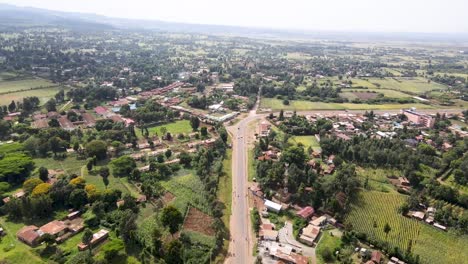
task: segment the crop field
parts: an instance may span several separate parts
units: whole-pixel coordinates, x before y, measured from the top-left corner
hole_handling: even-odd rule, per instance
[[[290,101],[290,105],[283,105],[282,100],[270,98],[262,98],[260,104],[260,108],[269,108],[273,110],[296,110],[300,111],[315,110],[396,110],[406,108],[416,107],[418,109],[431,109],[435,108],[429,105],[416,103],[414,104],[381,104],[377,105],[371,104],[364,104],[342,103],[335,103],[315,102],[300,100],[296,100]]]
[[[20,101],[25,97],[35,96],[39,98],[41,103],[42,104],[54,97],[56,93],[61,89],[57,86],[58,87],[53,87],[40,89],[28,90],[11,93],[5,94],[0,95],[0,105],[4,105],[9,104],[12,100],[16,101]],[[68,88],[61,88],[66,92]]]
[[[374,93],[367,91],[361,90],[363,91],[344,92],[340,94],[341,97],[346,98],[349,100],[359,99],[365,101],[365,100],[374,99],[378,96],[378,93]]]
[[[187,230],[200,233],[209,236],[213,236],[215,235],[215,231],[212,226],[214,222],[214,218],[210,216],[193,207],[190,207],[184,221],[183,226],[183,230]]]
[[[161,130],[164,126],[166,128],[167,132],[171,133],[172,136],[177,136],[175,135],[183,133],[185,134],[190,133],[192,132],[192,128],[190,125],[190,121],[188,120],[180,120],[175,122],[171,123],[164,124],[148,128],[150,135],[154,135],[156,133],[160,136],[162,135]],[[136,130],[137,135],[138,137],[142,137],[141,132],[140,130]]]
[[[399,91],[386,89],[371,88],[367,89],[358,89],[352,88],[350,89],[342,89],[342,93],[340,93],[340,97],[348,98],[350,101],[359,97],[355,95],[357,93],[355,92],[364,93],[368,92],[367,93],[371,92],[371,94],[375,94],[377,96],[378,94],[382,94],[386,97],[393,98],[408,98],[412,97],[412,96]]]
[[[17,74],[10,72],[0,72],[0,82],[2,81],[6,81],[14,78],[17,77]]]
[[[210,206],[207,201],[207,199],[203,184],[200,180],[196,175],[190,173],[186,175],[180,176],[173,176],[170,180],[166,181],[161,181],[161,185],[168,191],[175,195],[176,198],[170,203],[180,210],[184,215],[189,205],[193,206],[205,213],[209,214],[211,213]]]
[[[414,93],[421,93],[428,92],[434,90],[447,89],[444,85],[432,82],[428,83],[427,79],[421,77],[407,78],[399,77],[401,78],[383,78],[385,79],[375,78],[369,79],[369,82],[373,83],[376,86],[380,88],[385,88],[397,90]]]
[[[367,177],[368,179],[368,189],[373,190],[384,192],[389,192],[396,193],[395,189],[391,183],[388,177],[391,176],[399,177],[402,176],[402,172],[396,169],[380,169],[366,168],[358,167],[356,171],[359,178],[363,185]]]
[[[320,145],[315,136],[294,136],[290,138],[290,142],[298,144],[301,143],[306,149],[310,146],[314,150],[321,150]]]
[[[360,191],[358,200],[352,205],[352,208],[345,221],[353,226],[356,231],[365,233],[370,238],[388,242],[392,248],[396,246],[405,251],[411,240],[413,242],[413,254],[417,254],[421,256],[423,263],[458,263],[459,260],[468,259],[468,252],[465,247],[468,242],[468,236],[459,236],[438,230],[422,222],[402,216],[398,213],[398,209],[405,200],[405,196],[394,193],[386,193],[371,191]],[[385,223],[389,224],[391,228],[387,238],[383,230]],[[377,227],[373,227],[375,222]]]

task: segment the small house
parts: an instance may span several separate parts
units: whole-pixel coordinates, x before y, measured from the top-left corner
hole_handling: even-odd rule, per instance
[[[309,219],[314,213],[314,209],[310,206],[308,206],[303,208],[296,213],[296,215],[304,219]]]

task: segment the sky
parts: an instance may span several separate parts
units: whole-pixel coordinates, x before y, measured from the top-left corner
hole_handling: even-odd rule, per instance
[[[7,3],[22,6],[29,6],[54,10],[91,13],[113,17],[159,20],[177,22],[270,28],[330,31],[383,32],[468,33],[468,18],[466,18],[468,7],[468,0],[298,0],[150,0],[21,0],[0,0],[0,3]]]

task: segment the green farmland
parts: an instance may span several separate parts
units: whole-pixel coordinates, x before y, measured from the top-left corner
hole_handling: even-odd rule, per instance
[[[409,243],[413,242],[412,248],[413,254],[420,255],[421,259],[423,263],[460,263],[459,260],[468,260],[468,251],[465,250],[468,243],[468,236],[455,235],[449,232],[444,232],[437,229],[422,222],[405,217],[398,213],[398,209],[405,200],[405,196],[395,193],[386,193],[371,191],[361,191],[357,200],[352,206],[351,211],[344,222],[352,225],[355,231],[365,233],[371,239],[389,243],[391,247],[399,247],[402,251],[406,250]],[[386,238],[383,228],[386,223],[390,224],[391,230]]]
[[[378,88],[384,88],[417,94],[427,92],[434,90],[442,90],[448,88],[441,84],[430,82],[429,84],[427,79],[421,77],[417,77],[407,78],[399,77],[401,78],[386,78],[382,79],[378,78],[370,78],[368,81]]]
[[[58,85],[47,80],[41,79],[23,79],[25,80],[4,81],[0,80],[0,93],[4,93],[22,91],[34,89],[44,88],[56,86]]]
[[[297,144],[301,143],[305,148],[312,147],[313,150],[321,150],[320,145],[315,136],[294,136],[289,139],[289,140],[291,143],[295,143]]]
[[[171,133],[173,137],[174,136],[178,134],[185,134],[190,133],[192,132],[192,128],[189,120],[180,120],[175,122],[174,122],[151,127],[148,128],[149,134],[153,136],[156,132],[158,136],[161,136],[162,134],[161,130],[163,127],[166,128],[167,132]],[[141,130],[136,130],[137,135],[138,137],[142,137],[141,132]]]
[[[313,102],[309,101],[299,100],[290,101],[290,105],[283,105],[282,100],[270,98],[261,98],[260,108],[269,108],[273,110],[295,110],[299,111],[316,110],[396,110],[406,108],[416,107],[418,109],[433,109],[433,107],[429,105],[414,103],[416,104],[364,104],[342,103],[335,103]]]

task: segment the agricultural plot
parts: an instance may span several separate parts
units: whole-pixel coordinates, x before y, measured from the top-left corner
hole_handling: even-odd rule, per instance
[[[312,147],[312,149],[316,151],[320,151],[321,150],[320,145],[315,136],[294,136],[290,138],[290,142],[297,144],[301,143],[307,150],[308,147]]]
[[[468,236],[456,236],[448,232],[444,232],[416,220],[405,217],[398,213],[398,209],[405,200],[405,196],[393,193],[386,193],[371,191],[361,191],[357,200],[352,206],[351,212],[348,215],[345,222],[352,225],[354,230],[367,234],[368,237],[375,240],[388,242],[391,247],[398,247],[405,252],[410,242],[412,243],[412,250],[413,254],[420,255],[423,263],[458,263],[459,260],[468,259],[468,253],[464,249],[468,241]],[[382,228],[387,222],[392,227],[387,237]]]
[[[397,194],[389,194],[371,191],[367,192],[364,191],[359,194],[358,200],[352,205],[352,209],[345,222],[352,224],[354,229],[359,232],[365,233],[372,239],[382,241],[387,241],[391,247],[398,247],[404,250],[406,249],[410,240],[416,240],[418,236],[421,227],[417,221],[403,216],[398,213],[398,208],[405,200],[404,196]],[[387,238],[382,228],[387,222],[392,229]]]
[[[384,79],[377,78],[373,78],[368,80],[376,86],[380,88],[384,88],[403,91],[403,92],[416,93],[416,94],[421,93],[428,92],[434,90],[443,90],[447,88],[444,85],[432,82],[429,83],[427,79],[421,77],[417,77],[407,78],[399,77],[401,78],[382,78]]]
[[[411,98],[412,96],[399,91],[386,89],[380,89],[376,88],[368,89],[358,89],[353,88],[349,89],[342,89],[342,93],[340,93],[340,96],[349,100],[357,99],[358,98],[362,100],[366,100],[366,98],[360,97],[356,94],[365,93],[370,93],[371,95],[375,95],[375,98],[378,94],[382,94],[386,97],[391,98]]]
[[[4,81],[0,81],[0,93],[4,93],[20,91],[30,90],[34,89],[52,87],[58,85],[44,79],[23,79],[25,80]],[[1,76],[0,78],[5,78],[5,76]]]
[[[11,93],[5,94],[0,95],[0,105],[5,105],[11,103],[11,101],[20,101],[25,97],[35,96],[39,98],[41,103],[42,104],[54,97],[57,92],[62,89],[66,91],[67,93],[67,88],[57,86],[55,87],[46,88],[40,89],[28,90]]]
[[[392,169],[379,169],[367,168],[357,167],[357,174],[360,180],[363,185],[368,178],[368,189],[373,190],[384,192],[389,192],[396,193],[396,191],[388,178],[392,176],[397,177],[403,176],[400,170]]]
[[[196,175],[190,173],[186,175],[182,176],[173,176],[170,180],[166,181],[162,181],[161,184],[166,190],[172,193],[176,198],[170,203],[178,208],[184,215],[189,205],[193,206],[205,213],[210,214],[211,212],[211,207],[207,201],[207,197],[204,188],[203,184],[200,180]]]
[[[187,214],[186,215],[183,225],[183,230],[187,230],[200,233],[201,234],[203,234],[207,236],[213,236],[215,235],[215,231],[212,226],[214,222],[214,218],[193,207],[190,207]]]
[[[69,175],[73,174],[80,175],[82,167],[86,164],[86,160],[81,160],[77,159],[74,155],[70,155],[70,156],[63,160],[59,160],[51,158],[36,158],[34,159],[35,165],[36,167],[40,167],[42,166],[52,170],[63,170],[65,175]]]
[[[260,104],[260,108],[268,108],[274,110],[296,110],[300,111],[315,110],[396,110],[406,108],[416,107],[418,109],[433,109],[433,106],[418,103],[412,104],[364,104],[342,103],[336,103],[314,102],[309,101],[299,100],[290,101],[290,105],[283,105],[282,100],[271,98],[262,98]]]

